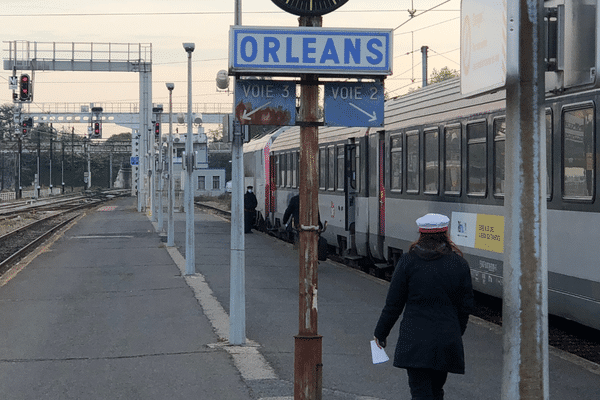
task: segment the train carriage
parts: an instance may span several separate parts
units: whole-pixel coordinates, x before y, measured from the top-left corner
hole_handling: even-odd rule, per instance
[[[352,261],[360,260],[374,267],[390,267],[417,237],[414,227],[415,220],[427,212],[443,213],[451,217],[451,236],[464,252],[472,270],[473,283],[476,290],[498,297],[502,296],[505,168],[506,115],[504,91],[468,99],[461,98],[459,80],[455,79],[427,87],[405,96],[387,101],[385,107],[385,123],[383,128],[320,128],[319,133],[319,207],[321,219],[329,222],[325,237],[338,254]],[[548,231],[549,312],[600,329],[600,271],[597,253],[594,249],[595,238],[600,231],[600,204],[596,198],[598,175],[597,105],[600,99],[600,90],[551,97],[546,100],[546,180],[548,208]],[[269,182],[273,200],[262,205],[274,226],[280,221],[289,198],[298,192],[299,127],[292,127],[272,138],[269,150],[270,168],[258,167],[246,170],[246,175]]]

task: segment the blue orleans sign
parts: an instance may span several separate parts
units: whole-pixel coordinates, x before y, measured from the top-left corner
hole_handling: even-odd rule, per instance
[[[351,76],[384,76],[392,74],[392,44],[393,32],[389,30],[349,30],[314,28],[291,28],[232,26],[230,32],[230,45],[229,68],[231,74],[294,75],[310,73],[315,74]]]

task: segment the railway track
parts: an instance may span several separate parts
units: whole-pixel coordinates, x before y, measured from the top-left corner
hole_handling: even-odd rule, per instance
[[[550,315],[549,320],[549,345],[592,362],[596,364],[600,364],[600,332],[596,330],[568,320]],[[502,300],[477,292],[475,292],[476,311],[472,314],[482,319],[500,326],[502,325]],[[227,219],[231,220],[231,213],[218,207],[217,205],[200,202],[194,203],[200,208],[206,210],[212,214],[219,215]],[[357,267],[364,272],[378,277],[389,282],[390,274],[381,274],[379,268],[364,266]],[[333,261],[346,265],[342,257],[338,257],[334,255],[327,256]]]
[[[13,204],[0,206],[0,225],[1,229],[0,240],[0,276],[9,270],[14,264],[33,251],[37,246],[54,233],[82,214],[84,209],[96,206],[121,193],[102,192],[88,195],[54,199],[55,201],[45,201],[37,203],[27,203],[21,202],[17,205]]]

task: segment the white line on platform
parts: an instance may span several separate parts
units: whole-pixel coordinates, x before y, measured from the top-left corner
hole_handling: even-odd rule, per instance
[[[135,236],[129,235],[84,235],[82,236],[73,236],[69,238],[74,239],[104,239],[123,238],[132,238]]]
[[[261,398],[258,400],[293,400],[293,398],[292,396],[288,396],[286,397],[275,397]]]

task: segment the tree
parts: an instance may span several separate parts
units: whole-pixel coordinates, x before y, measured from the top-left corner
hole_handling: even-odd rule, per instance
[[[0,139],[9,139],[14,132],[13,123],[13,106],[9,104],[5,104],[0,106]]]
[[[110,136],[108,139],[106,139],[107,142],[120,141],[129,142],[132,140],[131,133],[129,132],[123,132],[125,133],[121,133]]]
[[[223,134],[222,130],[216,129],[209,129],[207,133],[206,134],[210,142],[218,142],[223,141]]]
[[[452,70],[447,67],[443,67],[438,71],[434,68],[432,71],[429,83],[431,84],[440,82],[453,78],[460,76],[458,71],[456,70]]]

